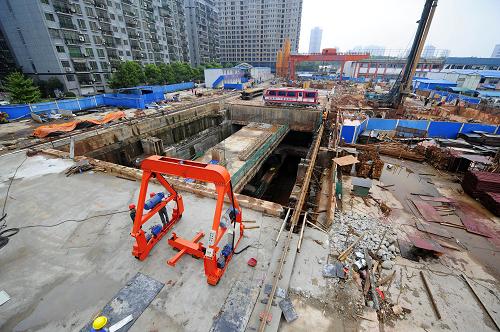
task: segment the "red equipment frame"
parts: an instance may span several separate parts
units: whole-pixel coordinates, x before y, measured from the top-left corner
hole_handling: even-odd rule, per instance
[[[335,48],[326,48],[322,50],[322,53],[302,54],[291,54],[289,57],[289,79],[295,80],[295,72],[296,64],[301,62],[310,61],[321,61],[328,62],[337,61],[341,62],[340,80],[342,80],[345,62],[350,61],[354,61],[366,59],[370,57],[370,53],[341,53],[337,52]]]
[[[184,208],[182,198],[165,179],[162,174],[178,176],[215,184],[217,196],[216,206],[209,238],[209,245],[207,249],[199,240],[205,235],[201,231],[190,241],[179,237],[174,233],[168,242],[172,246],[181,251],[168,261],[169,265],[174,266],[181,257],[186,253],[195,257],[204,258],[205,273],[209,284],[216,285],[224,273],[231,259],[243,236],[244,228],[242,221],[242,211],[233,193],[232,188],[230,174],[225,168],[219,165],[208,164],[173,158],[154,155],[147,158],[142,162],[141,167],[143,174],[134,223],[131,235],[137,239],[132,252],[135,257],[141,260],[145,259],[152,248],[175,223],[181,218]],[[230,254],[226,257],[224,267],[220,268],[217,265],[217,254],[219,250],[219,243],[228,229],[233,229],[231,224],[226,228],[220,227],[220,221],[224,204],[224,195],[227,195],[232,208],[237,212],[233,221],[239,224],[239,237]],[[177,204],[172,215],[170,223],[162,229],[158,236],[151,238],[147,243],[144,231],[140,229],[142,225],[168,203],[174,199]],[[161,184],[166,188],[170,195],[147,213],[143,215],[148,184],[152,177],[156,177]]]

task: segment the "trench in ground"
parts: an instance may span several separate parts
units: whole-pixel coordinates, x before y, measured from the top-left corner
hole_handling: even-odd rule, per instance
[[[305,158],[310,147],[313,138],[312,133],[290,131],[276,148],[270,154],[254,176],[243,188],[241,193],[250,196],[278,203],[286,206],[296,180],[298,167],[301,158]],[[196,120],[179,127],[155,130],[154,137],[160,139],[162,144],[161,151],[157,151],[155,154],[167,155],[176,158],[193,160],[201,156],[208,150],[235,133],[244,126],[235,124],[223,117],[216,116]],[[140,137],[134,137],[126,142],[120,142],[108,148],[87,152],[87,156],[125,166],[139,168],[140,162],[151,153],[146,153]]]
[[[313,137],[312,133],[307,133],[294,131],[290,131],[274,151],[267,159],[253,178],[244,187],[242,194],[281,204],[281,205],[288,206],[290,195],[295,184],[297,176],[298,166],[302,158],[305,158],[312,142]]]

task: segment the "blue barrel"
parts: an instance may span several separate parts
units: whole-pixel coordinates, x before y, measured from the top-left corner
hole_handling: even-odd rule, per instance
[[[164,197],[164,193],[162,192],[160,192],[145,202],[144,208],[147,210],[151,210],[152,209],[161,202]]]

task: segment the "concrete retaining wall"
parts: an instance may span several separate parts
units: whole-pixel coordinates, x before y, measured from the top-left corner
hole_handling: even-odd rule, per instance
[[[98,132],[92,131],[79,139],[75,143],[75,154],[78,155],[98,156],[104,159],[109,160],[119,158],[116,162],[122,159],[130,160],[130,156],[125,155],[121,156],[116,155],[118,149],[129,148],[129,155],[136,155],[140,154],[140,139],[149,136],[155,136],[163,139],[165,146],[179,142],[186,138],[195,134],[211,126],[218,125],[222,120],[219,109],[219,103],[210,103],[171,114],[161,115],[145,119],[137,120],[131,120],[127,125],[115,126]],[[63,140],[57,148],[63,151],[69,151],[69,140]]]
[[[288,125],[291,131],[295,131],[312,132],[320,120],[321,112],[322,111],[310,109],[295,109],[281,108],[236,104],[227,104],[223,105],[229,111],[229,119],[236,123],[245,125],[251,122],[263,122],[261,123]]]

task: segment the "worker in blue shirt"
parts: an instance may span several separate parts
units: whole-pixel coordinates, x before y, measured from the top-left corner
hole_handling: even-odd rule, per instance
[[[169,219],[167,211],[166,206],[165,206],[161,208],[158,213],[160,217],[162,223],[164,228],[169,222]],[[150,198],[152,198],[157,194],[153,192],[151,193],[150,194]]]

